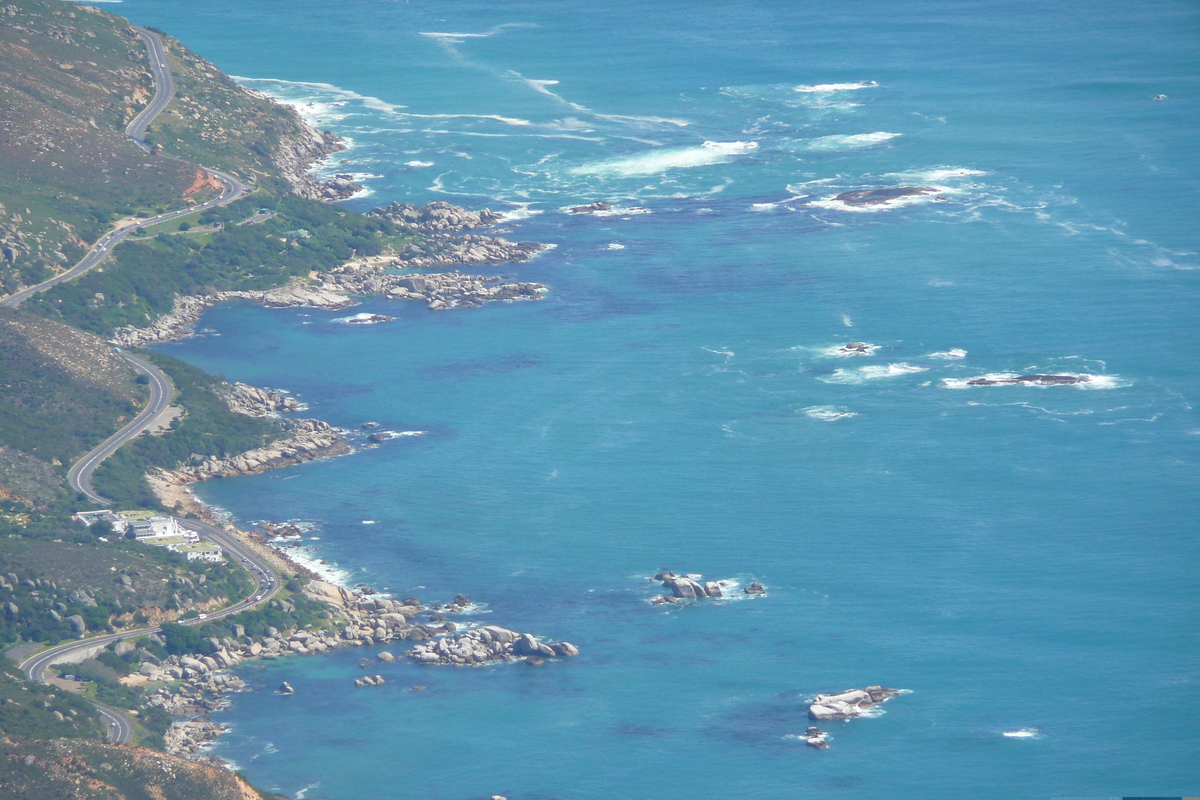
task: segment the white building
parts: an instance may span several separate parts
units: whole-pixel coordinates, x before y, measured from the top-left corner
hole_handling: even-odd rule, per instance
[[[184,536],[186,530],[180,526],[177,519],[173,517],[156,516],[145,519],[132,521],[132,528],[137,541],[142,542],[157,538],[168,537]]]
[[[116,533],[123,534],[128,530],[130,522],[122,516],[107,509],[76,512],[75,519],[85,526],[90,527],[95,523],[101,521],[110,523]]]
[[[185,555],[188,561],[200,561],[219,562],[224,560],[223,550],[218,546],[208,543],[187,543],[189,544],[169,545],[168,549]]]

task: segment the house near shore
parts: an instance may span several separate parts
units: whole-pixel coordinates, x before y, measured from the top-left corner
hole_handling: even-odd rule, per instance
[[[223,550],[219,546],[205,542],[199,542],[168,546],[168,549],[183,555],[190,561],[203,561],[219,563],[224,560]]]
[[[122,535],[128,530],[130,522],[119,514],[107,509],[75,512],[74,519],[89,528],[97,522],[106,522],[110,524],[115,532]]]
[[[135,520],[130,523],[135,539],[140,542],[166,537],[177,537],[195,534],[179,525],[179,521],[175,517],[153,516],[148,518]]]

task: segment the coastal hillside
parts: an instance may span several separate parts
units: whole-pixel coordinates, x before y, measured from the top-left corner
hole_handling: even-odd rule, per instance
[[[195,169],[175,161],[150,157],[124,135],[124,127],[150,99],[154,86],[146,66],[146,52],[125,21],[91,7],[62,2],[17,1],[0,7],[0,160],[0,289],[7,293],[18,286],[36,283],[72,264],[114,219],[184,201],[195,179]]]
[[[3,737],[0,742],[4,758],[0,760],[0,781],[13,798],[24,800],[60,800],[70,797],[76,800],[221,800],[267,800],[281,796],[255,790],[238,776],[228,770],[175,757],[142,747],[119,746],[81,739],[25,740]]]
[[[315,161],[342,148],[336,136],[314,130],[293,109],[238,85],[233,79],[165,33],[157,30],[165,45],[176,87],[175,99],[152,124],[147,138],[168,153],[193,163],[225,170],[246,178],[255,178],[274,193],[289,191],[312,200],[336,200],[351,194],[354,188],[342,181],[333,186],[321,184],[308,177],[308,167]]]
[[[0,295],[45,279],[75,263],[102,232],[121,217],[145,217],[205,201],[220,189],[196,165],[214,167],[260,182],[273,193],[295,192],[314,199],[336,199],[354,191],[347,182],[325,187],[306,177],[311,162],[340,147],[334,138],[313,130],[291,109],[237,86],[229,77],[169,37],[164,37],[176,82],[176,96],[151,127],[147,139],[169,159],[148,154],[125,136],[124,129],[155,94],[146,48],[126,19],[93,7],[55,0],[18,0],[0,7],[0,176]]]
[[[130,366],[99,338],[72,327],[23,312],[0,308],[0,498],[21,499],[39,506],[53,499],[60,486],[68,464],[109,436],[142,405],[147,392]]]

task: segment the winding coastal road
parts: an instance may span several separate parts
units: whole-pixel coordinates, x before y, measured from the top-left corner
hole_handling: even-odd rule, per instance
[[[93,503],[104,505],[112,502],[95,492],[92,485],[92,476],[96,468],[123,445],[134,439],[165,415],[173,398],[174,388],[168,376],[156,366],[148,361],[123,351],[122,356],[135,370],[149,378],[150,398],[141,412],[128,424],[72,465],[67,476],[70,487],[83,494]]]
[[[174,394],[174,387],[168,376],[147,360],[122,352],[122,356],[135,370],[149,378],[150,397],[144,409],[128,424],[74,464],[68,472],[69,485],[98,505],[111,502],[94,491],[91,477],[100,463],[158,421],[166,413]],[[138,229],[232,202],[248,191],[238,179],[209,168],[207,172],[222,184],[223,190],[219,197],[197,206],[147,219],[131,221],[100,237],[81,261],[68,271],[40,284],[22,290],[0,301],[0,307],[16,307],[27,298],[52,286],[84,274],[102,261],[120,241]],[[281,588],[280,576],[269,562],[251,550],[235,536],[212,525],[198,520],[180,520],[180,524],[219,545],[255,579],[255,590],[250,596],[222,610],[181,624],[197,624],[232,615],[256,606],[274,596]],[[93,636],[48,648],[23,660],[18,666],[30,680],[45,682],[48,668],[57,663],[81,661],[113,642],[159,632],[159,626]],[[174,97],[175,87],[161,39],[151,31],[135,28],[148,50],[156,92],[150,104],[127,126],[126,134],[147,152],[145,133],[148,127]],[[106,724],[108,741],[124,745],[131,741],[134,730],[132,722],[120,711],[98,702],[93,702]]]
[[[0,307],[15,308],[30,297],[60,283],[71,280],[88,272],[97,265],[124,239],[138,230],[232,202],[248,192],[247,187],[237,179],[221,171],[208,168],[204,170],[221,184],[222,190],[219,196],[202,204],[144,219],[124,220],[114,229],[101,236],[78,263],[70,269],[43,282],[14,293],[0,301]],[[151,148],[145,141],[145,134],[149,126],[174,97],[175,87],[162,41],[155,33],[141,28],[134,28],[146,45],[155,86],[155,94],[151,101],[126,128],[126,134],[143,150],[150,152]],[[156,157],[187,163],[171,156],[160,155]]]

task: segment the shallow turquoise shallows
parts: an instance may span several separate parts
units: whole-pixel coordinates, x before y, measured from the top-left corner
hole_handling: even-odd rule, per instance
[[[487,609],[478,619],[578,644],[583,655],[566,663],[463,670],[380,664],[384,687],[354,688],[362,649],[241,667],[253,688],[215,718],[234,727],[215,748],[259,785],[304,798],[655,800],[662,798],[1026,798],[1200,793],[1199,509],[1200,277],[1200,13],[1192,2],[628,2],[128,0],[112,9],[170,32],[249,86],[284,100],[352,144],[322,169],[358,175],[370,193],[348,207],[440,200],[512,213],[506,237],[557,245],[530,262],[488,270],[549,285],[544,301],[441,312],[376,298],[344,313],[223,305],[203,318],[203,336],[160,349],[230,378],[292,391],[330,423],[423,432],[325,462],[201,486],[199,495],[242,520],[301,520],[314,526],[304,545],[349,581],[435,602],[464,593]],[[804,747],[806,697],[873,683],[908,689],[875,717],[834,724],[828,751]],[[647,578],[662,568],[767,585],[767,597],[663,610]],[[929,186],[931,193],[861,209],[834,200],[843,191]],[[1033,373],[1089,376],[1077,386],[969,385],[972,378]],[[361,310],[396,316],[394,323],[354,327],[335,320]],[[601,199],[619,213],[571,216],[564,209]],[[838,356],[848,341],[868,343],[868,355]],[[289,698],[270,691],[285,679],[297,689]]]

